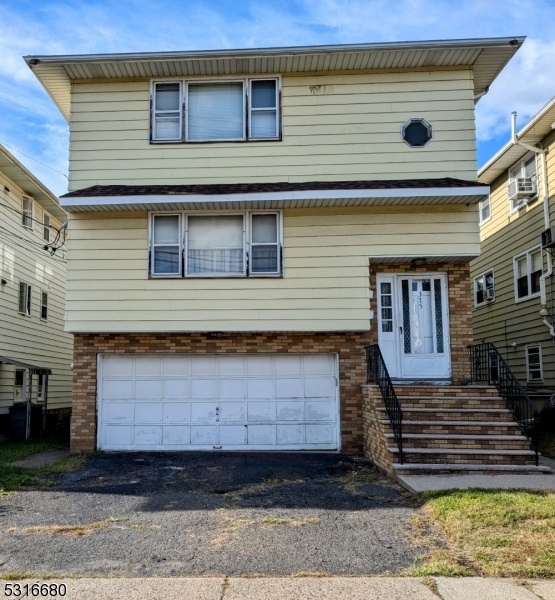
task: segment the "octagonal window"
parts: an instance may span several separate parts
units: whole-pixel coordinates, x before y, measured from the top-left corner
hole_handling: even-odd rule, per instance
[[[423,118],[411,118],[402,126],[402,138],[410,147],[424,147],[432,138],[433,134],[431,125]]]

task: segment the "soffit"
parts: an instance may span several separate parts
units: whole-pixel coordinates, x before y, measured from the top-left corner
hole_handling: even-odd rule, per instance
[[[25,56],[25,60],[66,118],[70,118],[71,82],[75,80],[198,76],[279,73],[298,73],[371,70],[378,69],[452,68],[466,66],[473,68],[475,93],[480,93],[488,87],[524,41],[524,37],[428,41],[325,46],[271,48],[232,50],[149,53],[57,56]]]

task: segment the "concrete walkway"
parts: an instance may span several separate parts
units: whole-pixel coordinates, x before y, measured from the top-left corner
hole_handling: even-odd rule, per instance
[[[47,580],[44,584],[65,584],[67,589],[65,596],[66,600],[110,600],[123,597],[127,600],[239,600],[404,600],[436,600],[440,598],[447,600],[555,600],[555,581],[529,581],[516,583],[507,579],[471,578],[428,578],[424,580],[415,578],[373,577],[224,577],[215,577],[106,579],[99,578]],[[23,591],[26,584],[31,585],[39,580],[6,581],[0,579],[0,591],[6,596],[6,584],[16,590],[18,584]]]
[[[522,489],[555,491],[555,474],[538,475],[529,475],[499,475],[414,475],[398,476],[399,483],[413,493],[453,489],[470,489],[474,488],[489,489]]]
[[[58,448],[31,455],[23,459],[10,463],[14,466],[23,467],[40,467],[51,464],[63,458],[69,454],[69,449],[65,448]]]

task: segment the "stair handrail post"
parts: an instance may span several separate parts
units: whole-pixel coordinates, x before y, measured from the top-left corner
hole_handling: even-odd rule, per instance
[[[539,463],[538,442],[538,428],[539,412],[503,357],[492,342],[483,342],[469,347],[470,352],[471,382],[487,381],[489,385],[494,385],[520,427],[522,432],[528,439],[535,454],[536,467]]]
[[[390,377],[382,354],[378,344],[374,344],[366,347],[367,369],[367,384],[373,383],[378,386],[386,409],[393,432],[394,440],[399,450],[400,464],[403,464],[403,450],[402,427],[403,413]]]

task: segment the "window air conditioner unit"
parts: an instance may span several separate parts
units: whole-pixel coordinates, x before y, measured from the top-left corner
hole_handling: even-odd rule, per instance
[[[555,226],[551,225],[550,229],[545,230],[541,235],[541,242],[542,248],[551,248],[555,247]]]
[[[486,288],[484,291],[484,299],[488,301],[493,301],[495,297],[495,292],[493,288]]]
[[[517,178],[509,182],[508,187],[508,192],[509,200],[529,200],[537,195],[537,183],[535,178],[529,177]]]

